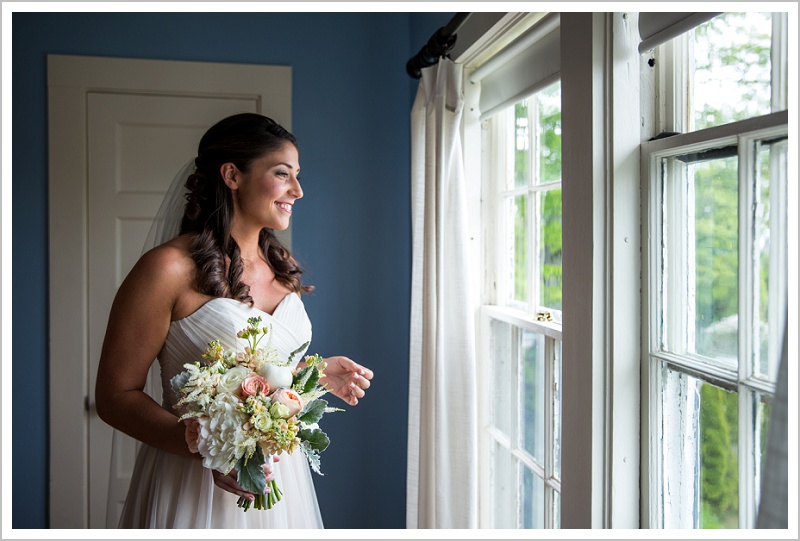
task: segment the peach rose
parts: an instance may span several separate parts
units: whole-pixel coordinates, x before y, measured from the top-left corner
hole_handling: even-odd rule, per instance
[[[185,440],[191,453],[197,453],[199,449],[198,444],[200,433],[200,425],[197,418],[184,419],[185,429]]]
[[[241,385],[242,392],[247,396],[254,396],[260,393],[264,395],[268,395],[270,389],[266,379],[256,374],[248,375],[242,382]]]
[[[285,388],[278,388],[270,397],[273,403],[281,404],[288,409],[288,414],[286,418],[292,417],[298,413],[303,409],[303,403],[298,393],[291,389]]]

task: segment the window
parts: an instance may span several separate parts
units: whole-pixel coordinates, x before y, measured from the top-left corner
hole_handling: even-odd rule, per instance
[[[649,528],[753,528],[755,524],[771,399],[774,393],[787,300],[787,184],[788,116],[786,112],[786,14],[724,13],[659,48],[653,54],[654,64],[661,67],[663,101],[656,111],[673,111],[672,117],[659,120],[663,132],[690,132],[659,139],[641,145],[648,246],[645,267],[647,333],[643,336],[648,354],[643,360],[649,387],[649,451],[644,478],[650,497]]]
[[[486,386],[482,402],[490,409],[481,430],[484,471],[483,486],[490,487],[490,505],[483,505],[482,528],[560,528],[561,346],[561,116],[560,83],[555,82],[484,120],[484,155],[490,157],[484,184],[486,203],[484,210],[485,222],[491,224],[485,242],[487,268],[495,277],[485,297],[494,301],[482,307],[483,353]]]

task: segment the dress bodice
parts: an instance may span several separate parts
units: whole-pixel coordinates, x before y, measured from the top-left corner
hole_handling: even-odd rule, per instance
[[[283,491],[282,501],[272,510],[243,512],[237,505],[238,496],[218,487],[210,470],[204,467],[202,461],[143,444],[139,448],[126,499],[119,522],[119,528],[186,529],[297,529],[324,528],[308,463],[303,453],[286,454],[272,467],[277,483]],[[185,364],[201,361],[209,342],[217,339],[225,349],[243,350],[247,342],[237,337],[237,333],[248,326],[247,318],[262,316],[262,326],[272,326],[273,334],[271,344],[281,358],[285,358],[311,339],[311,325],[300,296],[292,293],[285,297],[271,315],[233,299],[217,298],[210,300],[191,315],[171,323],[164,346],[159,356],[160,376],[164,399],[161,407],[171,410],[177,399],[169,380],[184,369]],[[293,359],[297,363],[304,358],[305,350],[301,350]],[[154,366],[153,379],[157,379]]]
[[[178,399],[171,386],[170,380],[184,369],[185,364],[201,361],[209,342],[218,339],[224,349],[243,350],[247,344],[246,340],[237,337],[237,333],[248,326],[247,318],[261,316],[263,326],[272,326],[271,346],[276,350],[280,359],[286,359],[303,344],[310,342],[312,333],[311,324],[301,299],[297,294],[289,293],[278,305],[272,315],[234,299],[226,298],[213,298],[187,317],[171,322],[167,337],[159,358],[164,406],[170,408]],[[304,358],[305,350],[296,354],[293,360],[294,365]]]

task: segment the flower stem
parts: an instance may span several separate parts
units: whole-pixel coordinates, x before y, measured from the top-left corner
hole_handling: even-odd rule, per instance
[[[246,512],[251,506],[256,509],[271,509],[275,504],[281,500],[282,496],[282,491],[278,488],[277,484],[274,480],[267,484],[270,488],[270,491],[265,494],[255,494],[252,501],[244,497],[240,497],[237,502],[238,507],[242,508]]]

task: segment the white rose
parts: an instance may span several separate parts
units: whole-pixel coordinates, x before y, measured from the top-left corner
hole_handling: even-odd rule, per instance
[[[258,372],[267,382],[272,390],[280,388],[287,388],[291,387],[293,380],[292,370],[287,366],[280,366],[267,362],[262,365]]]
[[[266,410],[255,415],[252,419],[253,426],[258,430],[262,432],[266,432],[270,428],[272,424],[272,418]]]
[[[242,366],[237,366],[228,370],[222,375],[217,385],[217,392],[222,393],[231,394],[238,390],[246,377],[250,374],[250,370]]]
[[[272,417],[280,419],[285,419],[290,417],[290,409],[286,405],[276,402],[270,406],[269,411]]]

